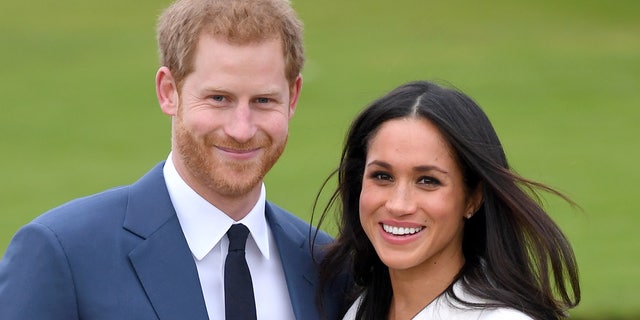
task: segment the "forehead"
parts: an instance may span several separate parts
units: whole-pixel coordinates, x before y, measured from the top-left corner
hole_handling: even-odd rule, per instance
[[[223,38],[206,35],[202,35],[199,40],[194,61],[194,69],[205,69],[211,71],[223,69],[235,74],[241,74],[245,73],[257,77],[267,74],[276,73],[283,76],[285,75],[285,59],[279,39],[267,39],[263,41],[240,44],[227,41]]]
[[[367,158],[372,156],[381,157],[391,157],[401,160],[409,160],[417,162],[422,161],[426,162],[431,161],[443,162],[449,165],[457,165],[454,156],[454,152],[445,138],[437,127],[430,121],[424,118],[409,117],[405,118],[393,119],[382,124],[371,138],[368,144]]]
[[[276,54],[284,59],[285,56],[283,48],[282,41],[279,37],[272,37],[240,41],[208,33],[203,33],[199,35],[196,45],[196,54],[205,55],[209,53],[213,50],[218,51],[233,49],[268,47]]]

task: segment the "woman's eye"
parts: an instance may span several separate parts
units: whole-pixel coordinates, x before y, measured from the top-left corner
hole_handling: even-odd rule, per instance
[[[370,175],[372,179],[377,180],[386,181],[388,181],[392,180],[392,177],[388,174],[381,172],[375,172]]]
[[[422,177],[418,179],[418,184],[431,185],[433,186],[440,185],[440,181],[432,177]]]

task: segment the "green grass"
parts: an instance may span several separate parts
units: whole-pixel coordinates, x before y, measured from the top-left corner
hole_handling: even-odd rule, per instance
[[[322,181],[336,166],[344,133],[352,117],[367,103],[405,81],[419,79],[446,80],[475,98],[491,117],[508,153],[512,166],[525,176],[553,185],[568,194],[584,208],[584,214],[554,199],[549,199],[548,209],[573,243],[580,267],[584,302],[571,313],[580,319],[634,319],[640,317],[636,294],[640,281],[639,260],[640,237],[635,229],[640,221],[638,195],[640,148],[640,130],[636,122],[640,115],[640,2],[633,1],[454,1],[399,0],[395,1],[293,0],[295,6],[304,22],[307,56],[302,97],[291,127],[290,142],[284,156],[267,178],[268,198],[309,220],[313,199]],[[169,1],[64,1],[38,3],[14,1],[0,4],[0,96],[2,100],[0,138],[0,254],[15,231],[40,213],[67,200],[118,185],[131,183],[157,162],[165,158],[169,150],[169,120],[158,110],[153,81],[157,65],[154,29],[156,16]]]

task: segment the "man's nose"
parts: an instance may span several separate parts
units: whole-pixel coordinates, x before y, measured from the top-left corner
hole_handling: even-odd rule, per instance
[[[251,140],[254,136],[256,132],[256,129],[251,108],[248,102],[240,102],[230,110],[231,114],[228,120],[224,127],[227,135],[240,143],[245,143]]]

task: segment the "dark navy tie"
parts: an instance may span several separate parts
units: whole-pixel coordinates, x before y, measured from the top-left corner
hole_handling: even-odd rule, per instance
[[[229,248],[225,263],[224,283],[225,291],[225,308],[226,320],[247,320],[256,319],[256,315],[255,300],[250,272],[245,257],[245,248],[246,242],[249,232],[248,228],[242,224],[233,224],[227,233],[229,240]]]

